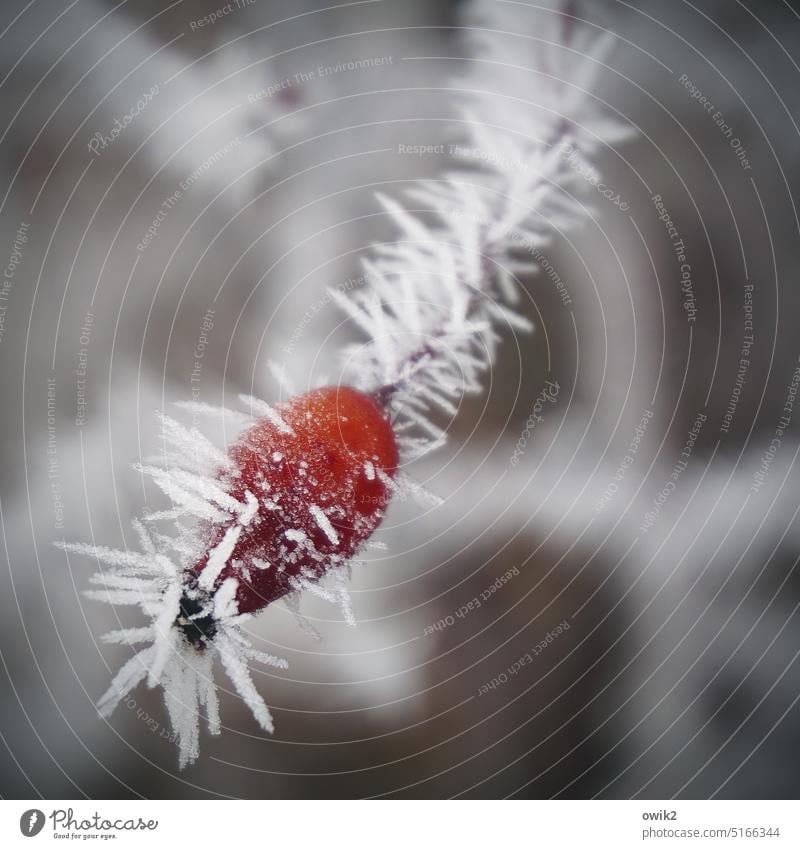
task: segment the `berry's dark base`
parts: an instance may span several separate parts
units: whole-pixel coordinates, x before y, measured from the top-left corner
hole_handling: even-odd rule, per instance
[[[197,615],[204,610],[210,610],[211,606],[206,598],[196,591],[191,592],[187,590],[183,594],[179,604],[180,611],[175,621],[175,627],[179,630],[186,641],[199,651],[203,651],[216,635],[218,625],[210,612],[202,616]]]

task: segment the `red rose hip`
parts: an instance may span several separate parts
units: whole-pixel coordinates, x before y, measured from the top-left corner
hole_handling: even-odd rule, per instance
[[[251,425],[228,451],[232,464],[217,475],[219,485],[244,508],[231,511],[229,520],[206,524],[207,549],[192,568],[194,589],[183,597],[179,622],[189,640],[201,645],[215,621],[210,614],[198,616],[206,599],[231,577],[237,580],[234,597],[239,613],[253,613],[296,588],[298,579],[316,581],[330,569],[349,560],[380,524],[391,495],[392,481],[399,458],[392,427],[383,408],[371,397],[350,387],[328,387],[300,395],[281,404]]]

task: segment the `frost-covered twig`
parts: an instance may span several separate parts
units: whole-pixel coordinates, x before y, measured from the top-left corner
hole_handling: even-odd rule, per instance
[[[601,146],[630,136],[629,129],[602,116],[589,97],[589,87],[614,39],[610,34],[592,43],[590,30],[577,28],[573,3],[550,15],[550,28],[535,39],[517,32],[519,5],[473,3],[473,16],[482,27],[473,38],[480,61],[466,85],[474,91],[463,113],[469,137],[457,151],[463,166],[479,163],[480,171],[463,167],[446,174],[439,180],[424,180],[406,192],[418,208],[413,211],[386,197],[378,196],[401,236],[391,243],[377,245],[363,264],[366,287],[350,294],[332,291],[331,296],[369,338],[368,344],[349,347],[343,354],[356,386],[372,393],[391,410],[408,457],[440,445],[443,434],[428,416],[435,409],[452,416],[462,394],[481,390],[483,372],[489,365],[498,340],[497,328],[506,325],[523,332],[532,329],[531,321],[511,308],[519,300],[517,274],[534,274],[537,266],[530,256],[547,243],[553,230],[563,230],[584,219],[587,157]],[[532,100],[504,93],[508,76],[530,75]],[[497,91],[485,91],[494,80]]]
[[[300,615],[297,595],[305,590],[339,605],[348,624],[354,622],[346,584],[350,563],[380,523],[390,500],[401,488],[420,496],[420,488],[397,469],[400,462],[442,443],[443,433],[429,417],[433,409],[455,414],[461,393],[478,391],[498,341],[498,326],[530,330],[530,321],[512,309],[519,297],[515,273],[535,270],[519,256],[546,243],[549,231],[573,224],[585,215],[574,160],[621,136],[618,127],[595,114],[585,91],[607,43],[590,50],[571,13],[556,16],[550,44],[503,30],[504,4],[473,4],[494,10],[485,35],[475,38],[483,54],[467,84],[473,90],[463,116],[469,139],[460,156],[462,167],[413,187],[407,194],[420,208],[412,211],[386,196],[380,199],[400,233],[396,242],[378,245],[364,263],[367,286],[348,295],[331,294],[370,340],[343,352],[353,374],[352,386],[325,387],[273,406],[247,395],[240,398],[246,413],[191,404],[194,414],[220,415],[243,430],[227,453],[169,417],[163,417],[164,463],[141,465],[173,504],[135,524],[141,552],[117,551],[97,546],[64,544],[65,551],[92,556],[105,566],[93,577],[90,597],[115,605],[137,604],[150,620],[149,626],[113,631],[106,641],[144,646],[121,668],[97,706],[105,717],[142,681],[163,687],[182,767],[196,759],[199,751],[199,715],[204,711],[211,734],[220,733],[220,719],[212,666],[217,657],[261,728],[271,733],[273,718],[250,678],[249,660],[285,669],[287,662],[254,648],[242,628],[250,617],[274,601],[284,599],[307,630],[314,630]],[[538,84],[536,103],[481,89],[514,65],[515,51],[521,66],[542,57],[529,71]],[[558,73],[566,53],[578,73]],[[158,530],[165,521],[175,524],[171,535]],[[564,143],[574,152],[570,163],[563,156]],[[272,370],[285,385],[282,370]]]

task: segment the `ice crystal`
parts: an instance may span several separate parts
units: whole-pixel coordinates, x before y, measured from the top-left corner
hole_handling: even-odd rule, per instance
[[[109,717],[134,688],[146,680],[149,687],[161,686],[179,754],[179,764],[182,768],[196,759],[199,751],[199,717],[204,710],[210,734],[220,734],[219,709],[213,674],[213,659],[218,657],[237,691],[264,730],[272,732],[273,726],[269,710],[253,685],[247,665],[250,659],[284,669],[287,661],[254,649],[241,627],[249,617],[239,615],[232,600],[236,587],[226,580],[212,597],[213,611],[197,610],[190,619],[213,614],[216,632],[213,640],[202,651],[184,638],[174,624],[182,615],[181,600],[185,591],[184,572],[177,564],[180,559],[180,541],[151,532],[137,521],[136,526],[143,552],[120,551],[94,545],[59,543],[66,552],[92,556],[108,567],[91,578],[92,582],[108,589],[87,591],[87,596],[117,605],[138,605],[151,621],[149,626],[116,630],[104,635],[104,642],[131,645],[147,644],[121,667],[97,705],[101,716]]]

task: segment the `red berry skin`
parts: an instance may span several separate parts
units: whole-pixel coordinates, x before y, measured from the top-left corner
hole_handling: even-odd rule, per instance
[[[319,579],[330,567],[342,564],[352,557],[380,524],[391,495],[391,479],[397,470],[398,452],[393,429],[383,408],[371,397],[351,387],[325,387],[292,398],[276,407],[276,412],[292,432],[267,418],[259,418],[228,451],[234,467],[217,475],[227,491],[241,503],[257,498],[258,509],[242,531],[214,586],[231,577],[238,579],[236,599],[240,613],[255,612],[292,590],[292,577]],[[208,527],[208,551],[192,569],[199,576],[208,561],[209,554],[239,517],[231,515],[230,521]]]

